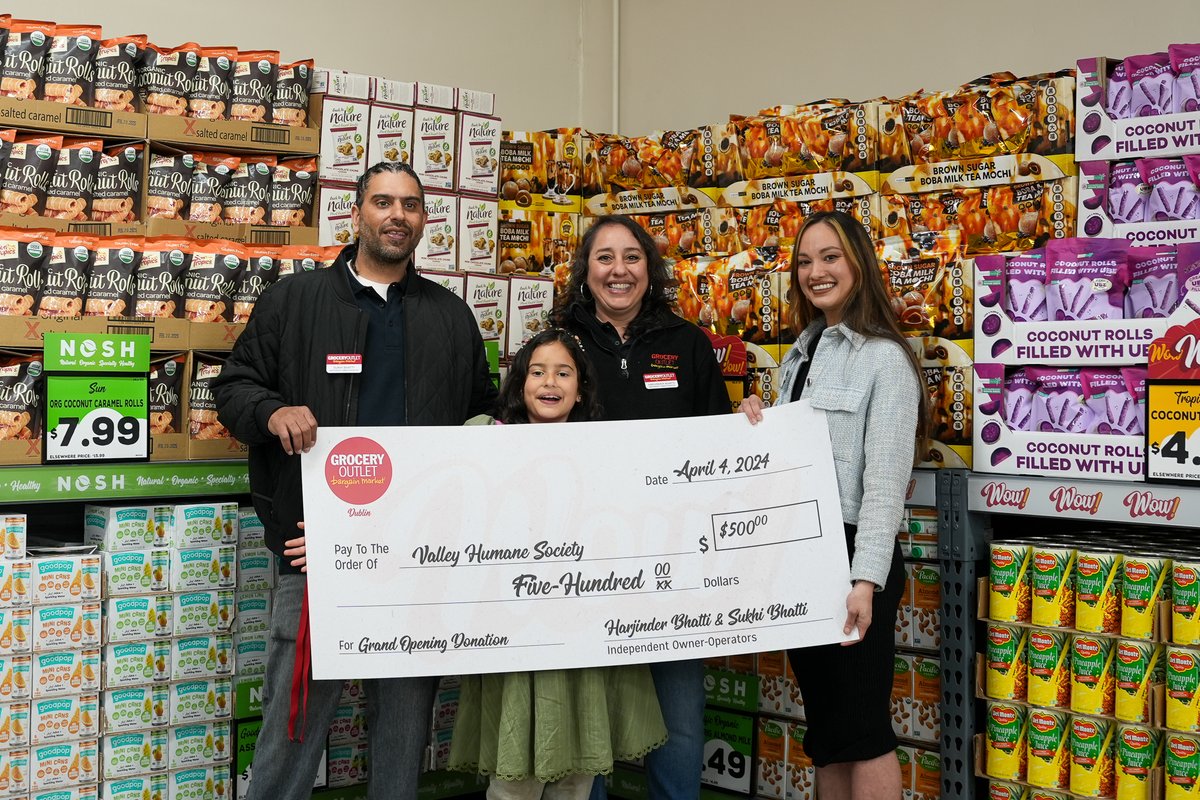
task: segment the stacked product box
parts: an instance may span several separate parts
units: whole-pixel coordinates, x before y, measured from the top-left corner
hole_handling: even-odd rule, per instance
[[[976,259],[975,469],[980,472],[1143,481],[1146,386],[1146,367],[1151,344],[1172,326],[1185,324],[1200,315],[1200,296],[1192,290],[1194,273],[1200,270],[1200,246],[1139,247],[1125,239],[1069,238],[1024,253],[981,256]]]
[[[101,548],[105,568],[101,765],[102,797],[117,800],[153,795],[189,798],[229,796],[230,724],[235,658],[231,630],[236,575],[237,503],[213,503],[116,507],[88,506],[85,511],[85,540]]]
[[[0,794],[26,791],[29,785],[31,672],[32,656],[32,564],[26,557],[24,516],[9,511],[5,516],[4,536],[0,538],[0,650]]]
[[[1006,796],[1018,797],[1022,785],[1092,797],[1169,797],[1181,787],[1190,793],[1197,780],[1194,765],[1200,723],[1196,710],[1200,684],[1200,619],[1196,595],[1200,542],[1185,529],[1158,536],[1103,530],[996,541],[990,545],[990,568],[979,611],[987,627],[986,652],[979,655],[977,694],[987,699],[986,730],[981,737],[980,769]]]
[[[10,639],[6,625],[0,693],[26,705],[8,704],[1,727],[28,746],[23,756],[10,749],[8,763],[0,768],[9,793],[28,791],[31,795],[60,790],[94,797],[100,776],[99,761],[101,662],[101,558],[86,548],[65,548],[53,551],[35,551],[28,560],[28,586],[32,603],[31,616],[23,619],[17,608],[11,609],[13,627]],[[14,575],[13,590],[17,590],[18,576]]]
[[[235,660],[235,675],[240,676],[260,676],[265,673],[267,644],[269,636],[272,592],[276,584],[276,558],[266,546],[264,528],[253,507],[238,508],[238,544],[237,587],[232,631]]]
[[[349,212],[354,198],[354,182],[367,168],[380,163],[405,164],[414,170],[426,191],[427,225],[414,257],[420,269],[496,272],[498,211],[496,201],[500,168],[500,120],[494,116],[494,94],[450,87],[318,69],[316,87],[322,91],[322,150],[319,210],[321,244],[349,244],[355,237]]]
[[[1162,52],[1115,58],[1089,58],[1078,60],[1076,103],[1076,154],[1080,171],[1080,235],[1125,238],[1135,245],[1160,246],[1200,241],[1200,117],[1196,97],[1200,51],[1195,44],[1171,44]]]

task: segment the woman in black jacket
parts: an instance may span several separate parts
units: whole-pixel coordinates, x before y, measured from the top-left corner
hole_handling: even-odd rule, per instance
[[[674,313],[667,291],[674,280],[650,236],[629,217],[608,216],[597,219],[585,234],[571,267],[568,285],[556,310],[556,323],[578,335],[596,368],[600,400],[606,420],[652,419],[729,413],[731,408],[721,371],[709,338],[700,329]],[[645,756],[649,800],[694,800],[699,795],[702,754],[704,693],[702,662],[696,660],[652,663],[651,668],[669,738],[666,745]],[[605,797],[602,781],[597,781],[592,799]]]

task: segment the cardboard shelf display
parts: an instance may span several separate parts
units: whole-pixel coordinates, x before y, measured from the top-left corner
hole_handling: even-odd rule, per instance
[[[124,112],[74,106],[40,100],[23,100],[0,96],[0,126],[9,126],[28,130],[61,132],[75,135],[98,136],[105,138],[147,139],[148,115],[141,113]]]
[[[1076,120],[1078,125],[1075,140],[1075,157],[1080,162],[1121,160],[1139,157],[1168,157],[1200,152],[1200,111],[1123,119],[1112,119],[1105,108],[1108,84],[1108,65],[1111,60],[1102,56],[1077,60]]]

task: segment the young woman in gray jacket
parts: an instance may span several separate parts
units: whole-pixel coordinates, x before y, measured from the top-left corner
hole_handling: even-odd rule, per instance
[[[781,403],[803,398],[826,412],[850,557],[846,634],[857,628],[860,639],[853,643],[790,650],[788,654],[804,699],[808,729],[803,746],[816,767],[818,791],[823,800],[894,800],[902,793],[889,705],[894,661],[894,623],[906,576],[896,537],[904,505],[906,486],[927,426],[926,397],[915,357],[900,333],[870,237],[857,219],[840,212],[823,212],[808,218],[799,232],[791,261],[788,297],[792,327],[802,332],[782,362]],[[763,419],[761,399],[750,395],[739,407],[754,424]]]

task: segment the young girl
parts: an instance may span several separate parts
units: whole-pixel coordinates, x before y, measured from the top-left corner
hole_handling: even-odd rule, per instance
[[[901,779],[889,707],[894,657],[894,625],[905,575],[896,535],[903,509],[907,481],[926,428],[925,395],[914,355],[900,334],[870,237],[859,222],[842,212],[821,212],[807,219],[799,231],[791,262],[791,284],[788,293],[793,329],[803,331],[783,360],[780,395],[784,403],[802,398],[826,412],[849,551],[851,587],[847,587],[845,633],[857,628],[861,640],[845,646],[834,645],[790,650],[788,655],[804,698],[808,728],[803,747],[815,765],[817,789],[822,800],[891,800],[901,795]],[[761,399],[750,395],[739,407],[755,424],[763,419]]]
[[[448,765],[450,769],[491,775],[487,796],[489,800],[527,799],[586,800],[595,776],[611,771],[614,760],[638,758],[665,742],[666,733],[649,668],[642,665],[464,676]],[[577,338],[559,328],[538,333],[519,351],[500,390],[497,419],[476,417],[467,424],[564,422],[596,419],[599,414],[593,370]]]

